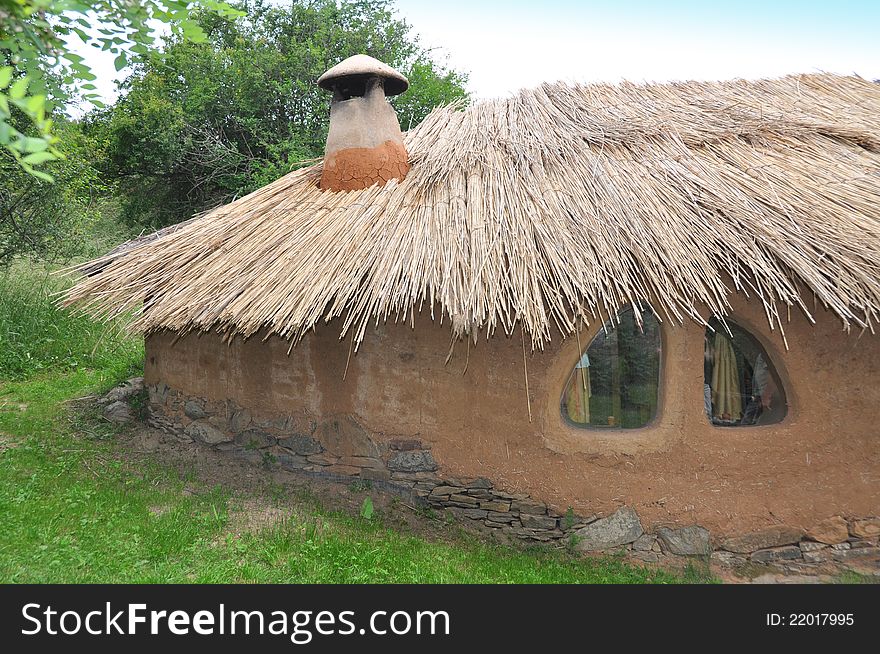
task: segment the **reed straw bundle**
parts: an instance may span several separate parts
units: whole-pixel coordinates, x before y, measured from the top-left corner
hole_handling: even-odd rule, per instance
[[[342,338],[349,334],[356,346],[370,321],[408,320],[421,309],[450,322],[456,336],[526,331],[537,348],[556,330],[570,335],[580,322],[607,318],[623,305],[649,302],[660,319],[705,321],[700,309],[724,317],[731,291],[745,292],[762,302],[771,327],[780,326],[792,306],[810,314],[815,299],[838,315],[844,327],[873,328],[880,315],[880,85],[857,78],[820,74],[770,80],[650,85],[544,85],[507,99],[438,109],[404,138],[413,168],[404,182],[343,193],[319,191],[320,163],[295,171],[241,199],[78,267],[85,274],[63,299],[92,314],[110,318],[136,310],[131,327],[142,332],[208,330],[247,337],[262,329],[295,342],[320,321],[342,318]]]

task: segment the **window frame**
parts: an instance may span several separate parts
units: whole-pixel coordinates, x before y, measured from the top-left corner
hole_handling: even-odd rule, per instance
[[[714,429],[739,431],[745,429],[770,429],[778,427],[791,421],[794,410],[793,397],[787,373],[780,363],[782,359],[773,347],[769,347],[759,331],[739,317],[733,318],[725,316],[724,321],[728,326],[741,330],[760,348],[760,353],[764,355],[769,364],[769,368],[782,392],[784,403],[784,414],[780,420],[773,422],[761,424],[736,424],[728,425],[715,423],[704,409],[700,412],[706,424]],[[719,323],[720,328],[714,332],[726,334],[718,316],[711,316],[703,329],[704,338],[708,328],[708,324],[714,320]],[[705,373],[702,381],[705,388]]]
[[[631,434],[653,428],[659,424],[663,413],[665,401],[665,370],[668,344],[666,334],[665,324],[657,318],[650,304],[644,303],[646,312],[652,316],[657,324],[660,350],[658,357],[656,408],[652,417],[645,423],[637,427],[603,426],[574,422],[567,414],[566,407],[563,402],[569,382],[577,364],[583,355],[588,352],[594,342],[603,332],[602,328],[611,318],[598,324],[598,329],[588,329],[589,341],[577,354],[569,366],[556,402],[559,414],[564,425],[578,433],[607,434],[615,434],[622,435]],[[615,318],[625,311],[635,311],[632,305],[628,304],[620,307],[614,314]]]

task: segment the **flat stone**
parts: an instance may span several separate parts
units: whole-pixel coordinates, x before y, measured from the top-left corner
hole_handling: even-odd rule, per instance
[[[495,522],[504,523],[511,523],[517,520],[517,515],[512,513],[506,512],[508,513],[490,511],[487,516],[488,519]]]
[[[302,434],[296,434],[279,440],[279,444],[297,454],[306,456],[318,454],[323,451],[323,447],[319,441],[309,436]]]
[[[480,509],[453,508],[452,510],[454,515],[461,516],[470,519],[479,519],[481,520],[487,518],[487,511]]]
[[[185,428],[185,433],[196,441],[212,445],[233,440],[232,436],[216,428],[208,423],[200,421],[194,421]]]
[[[228,427],[228,421],[224,418],[220,416],[211,416],[206,420],[209,424],[220,430],[226,431]]]
[[[167,399],[169,388],[165,383],[148,386],[148,394],[150,404],[164,405]]]
[[[861,548],[842,550],[834,550],[832,546],[831,556],[835,561],[848,561],[856,559],[873,559],[880,562],[880,548],[876,548],[872,547],[868,548]]]
[[[131,407],[125,402],[121,400],[117,400],[112,402],[105,407],[103,412],[104,418],[111,422],[118,423],[126,423],[131,421],[134,417]]]
[[[819,542],[809,541],[802,541],[798,544],[802,552],[815,552],[820,551],[828,547],[828,545]]]
[[[802,558],[802,553],[800,547],[789,545],[780,547],[759,550],[752,553],[750,558],[753,562],[765,564],[778,561],[791,560]]]
[[[510,507],[510,503],[508,502],[497,500],[492,501],[480,501],[480,507],[495,512],[505,512],[509,511]]]
[[[119,401],[126,401],[132,396],[142,391],[143,387],[143,377],[137,377],[126,381],[111,390],[99,401],[104,404],[110,404]]]
[[[368,433],[352,416],[340,415],[331,418],[318,425],[316,432],[317,437],[328,451],[341,457],[350,456],[363,456],[377,458],[381,457],[378,446],[373,442]]]
[[[773,527],[759,531],[727,539],[721,543],[721,547],[728,551],[739,553],[750,553],[758,550],[799,543],[803,535],[803,530],[785,525]]]
[[[516,500],[511,503],[511,509],[512,511],[526,514],[543,515],[547,513],[547,506],[543,503],[530,500]]]
[[[234,432],[241,432],[247,429],[250,425],[252,421],[251,413],[246,409],[240,409],[242,410],[235,411],[229,421],[230,429]]]
[[[878,547],[878,538],[870,538],[868,539],[855,539],[849,541],[852,549],[864,548],[869,547]]]
[[[579,529],[584,527],[600,519],[600,517],[598,514],[594,514],[588,517],[576,516],[575,521],[571,528],[574,529]]]
[[[388,444],[390,450],[407,451],[423,449],[423,445],[421,441],[416,439],[392,439]]]
[[[466,483],[467,488],[476,489],[491,489],[493,486],[492,482],[486,478],[482,477],[478,477]]]
[[[262,429],[271,429],[283,432],[290,430],[290,416],[284,416],[282,417],[275,417],[260,421],[258,424]]]
[[[394,453],[388,461],[388,468],[393,471],[411,472],[426,471],[432,471],[437,469],[437,465],[431,453],[425,450],[414,450],[412,451],[398,451]]]
[[[652,534],[644,534],[633,542],[633,551],[651,551],[655,542],[656,537]]]
[[[532,529],[543,530],[547,530],[556,529],[557,525],[557,519],[549,516],[542,516],[530,514],[520,514],[520,519],[523,527]]]
[[[452,494],[461,492],[461,488],[451,486],[441,485],[434,488],[431,493],[432,496],[447,496]]]
[[[846,520],[840,516],[834,516],[823,520],[806,531],[806,537],[814,541],[831,545],[846,541],[849,536],[849,529]]]
[[[331,473],[346,476],[358,476],[362,468],[351,466],[340,465],[337,464],[326,467],[326,470]]]
[[[710,554],[711,550],[709,538],[709,531],[700,526],[694,525],[676,529],[660,528],[657,533],[665,551],[681,556],[697,556]]]
[[[386,481],[390,480],[390,473],[384,469],[365,468],[367,467],[361,469],[361,478],[377,481]]]
[[[847,550],[851,548],[851,544],[847,542],[841,543],[835,543],[830,546],[834,550],[840,551]]]
[[[722,550],[713,552],[710,556],[711,562],[721,566],[731,568],[736,567],[740,567],[746,563],[746,559],[745,556]]]
[[[517,538],[522,540],[546,543],[555,539],[546,532],[534,532],[531,530],[522,530],[521,532],[513,535]]]
[[[250,429],[235,435],[234,440],[235,444],[241,447],[252,449],[256,449],[268,447],[276,444],[276,438],[262,431],[254,429]]]
[[[853,520],[849,528],[850,532],[854,537],[863,538],[871,538],[880,536],[880,518],[868,518],[864,519]]]
[[[520,537],[539,542],[547,542],[555,538],[554,534],[544,531],[537,531],[529,529],[524,529],[524,530]]]
[[[355,456],[351,456],[347,457],[341,457],[338,462],[339,465],[353,466],[362,468],[385,469],[382,461],[376,458]]]
[[[338,462],[338,457],[324,453],[319,453],[321,454],[316,454],[305,457],[310,463],[322,466],[328,465],[332,465]]]
[[[184,412],[186,416],[193,420],[198,420],[205,417],[207,415],[201,404],[193,400],[188,400],[184,405]]]
[[[488,519],[483,522],[484,525],[493,529],[501,529],[505,527],[510,526],[508,524],[489,520]]]
[[[517,494],[500,491],[496,489],[497,490],[493,490],[493,494],[499,498],[504,499],[520,501],[526,500],[529,496],[526,494],[521,493]]]
[[[477,507],[479,503],[476,499],[466,495],[460,494],[453,494],[449,496],[449,501],[469,506]]]
[[[641,536],[644,532],[638,516],[633,508],[625,506],[606,518],[601,519],[575,532],[579,538],[577,549],[584,551],[606,550],[633,542]]]
[[[402,472],[392,472],[392,479],[399,480],[421,481],[430,482],[435,486],[441,485],[445,485],[445,482],[441,483],[434,472],[416,472],[412,473]]]
[[[813,551],[803,551],[803,558],[806,563],[821,563],[830,560],[833,552],[833,550],[829,547],[825,545],[824,549]]]
[[[496,498],[494,494],[490,491],[485,489],[471,489],[469,488],[465,490],[466,494],[481,500],[495,500]],[[509,502],[507,504],[509,507]]]

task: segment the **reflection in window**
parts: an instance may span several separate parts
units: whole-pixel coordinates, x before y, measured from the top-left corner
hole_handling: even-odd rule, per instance
[[[786,400],[781,382],[767,354],[758,342],[746,331],[728,322],[729,332],[716,318],[709,321],[710,329],[706,330],[704,354],[704,402],[707,415],[713,424],[723,426],[739,426],[769,424],[779,422],[784,418],[786,411]]]
[[[619,314],[619,325],[612,321],[598,334],[577,362],[568,380],[561,402],[562,415],[572,424],[585,427],[638,428],[650,422],[657,412],[661,344],[659,323],[649,309],[641,314],[642,325],[640,329],[632,309],[626,309]]]

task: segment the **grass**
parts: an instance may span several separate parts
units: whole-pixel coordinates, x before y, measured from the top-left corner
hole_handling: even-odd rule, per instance
[[[108,338],[99,327],[60,311],[47,301],[49,291],[19,270],[18,280],[6,275],[1,282],[14,293],[0,300],[0,333],[11,340],[13,352],[4,353],[0,367],[0,571],[1,582],[166,582],[475,583],[672,583],[707,580],[704,572],[692,568],[681,576],[626,564],[618,558],[584,559],[539,548],[521,550],[461,538],[455,542],[437,542],[391,529],[377,513],[370,519],[327,508],[307,494],[296,498],[296,510],[283,521],[263,530],[235,530],[231,521],[243,499],[220,487],[207,487],[192,476],[150,459],[134,467],[120,456],[114,429],[93,410],[77,409],[69,400],[104,390],[138,371],[143,356],[138,341],[117,336]],[[285,490],[267,485],[262,501],[286,502]]]
[[[28,378],[43,371],[68,372],[84,367],[113,373],[120,362],[126,364],[142,355],[142,344],[120,332],[117,325],[104,326],[85,317],[60,308],[55,303],[55,294],[63,288],[64,280],[53,276],[43,267],[20,262],[11,269],[0,272],[0,380],[18,380]]]

